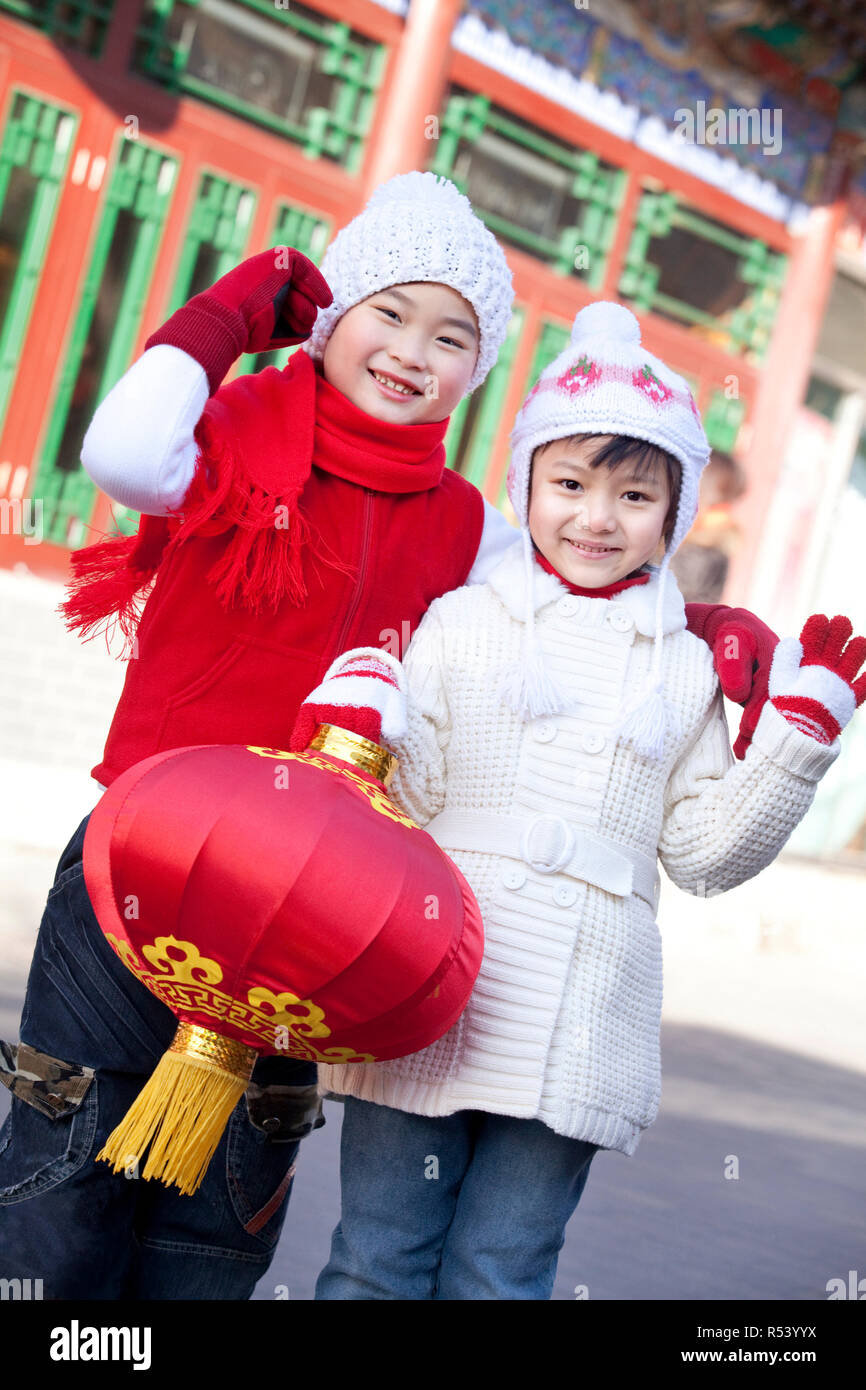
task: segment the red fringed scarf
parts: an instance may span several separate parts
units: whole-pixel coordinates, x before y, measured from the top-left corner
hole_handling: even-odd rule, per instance
[[[298,505],[313,464],[350,481],[384,492],[416,492],[437,486],[445,466],[444,437],[449,419],[414,426],[381,422],[355,406],[320,374],[308,353],[296,351],[282,371],[275,368],[237,378],[209,399],[193,434],[199,447],[195,473],[181,510],[165,517],[143,515],[136,535],[110,538],[72,553],[68,598],[59,607],[68,628],[88,637],[117,625],[131,644],[151,584],[162,561],[189,538],[232,531],[220,557],[204,576],[225,608],[244,606],[256,613],[285,601],[298,606],[308,597],[302,562],[312,548],[315,558],[347,574],[352,571],[335,555],[325,552],[320,538]]]

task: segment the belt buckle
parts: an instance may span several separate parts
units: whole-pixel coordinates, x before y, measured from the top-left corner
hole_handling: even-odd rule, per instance
[[[561,816],[551,815],[536,816],[525,828],[521,838],[520,853],[525,862],[538,873],[551,874],[561,872],[571,859],[575,851],[576,841],[573,829]],[[552,864],[543,864],[532,858],[529,841],[532,834],[543,822],[551,822],[564,831],[564,841],[562,849]]]

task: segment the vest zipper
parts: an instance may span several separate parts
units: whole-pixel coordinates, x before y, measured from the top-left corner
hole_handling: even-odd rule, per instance
[[[371,528],[370,523],[372,508],[373,490],[364,488],[365,504],[361,553],[356,587],[342,627],[336,650],[332,653],[332,660],[343,653],[345,640],[350,626],[358,607],[365,580]]]

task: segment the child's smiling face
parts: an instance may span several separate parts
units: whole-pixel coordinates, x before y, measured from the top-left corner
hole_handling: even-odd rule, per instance
[[[623,578],[657,555],[662,538],[671,498],[670,485],[664,466],[641,472],[639,478],[628,459],[611,469],[604,465],[590,467],[590,462],[613,436],[606,436],[570,443],[563,438],[536,449],[533,460],[529,514],[530,534],[539,550],[562,577],[581,587],[600,588]]]
[[[323,357],[323,370],[326,380],[343,393],[352,403],[375,418],[394,423],[419,424],[442,420],[449,416],[464,395],[475,368],[480,338],[477,318],[471,305],[456,291],[440,283],[414,282],[382,289],[348,310],[339,320],[326,345]],[[412,390],[398,390],[378,378],[389,378]]]

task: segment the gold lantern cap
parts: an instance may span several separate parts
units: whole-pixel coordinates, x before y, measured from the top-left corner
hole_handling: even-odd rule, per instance
[[[398,766],[398,758],[386,748],[350,730],[330,724],[319,724],[308,747],[350,763],[373,776],[387,788]]]

